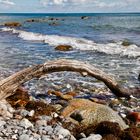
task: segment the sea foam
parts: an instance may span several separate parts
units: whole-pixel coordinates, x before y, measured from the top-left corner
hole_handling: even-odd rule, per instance
[[[82,38],[78,38],[65,36],[53,35],[45,35],[37,33],[30,32],[19,30],[12,28],[5,27],[0,30],[7,32],[12,32],[13,34],[17,34],[18,36],[19,37],[25,40],[34,41],[40,41],[49,44],[51,46],[56,46],[61,44],[65,44],[73,46],[73,48],[83,50],[90,50],[107,54],[113,55],[117,55],[131,57],[135,58],[140,57],[140,47],[134,44],[127,46],[123,46],[121,41],[116,43],[111,43],[103,44],[95,43],[94,41]]]

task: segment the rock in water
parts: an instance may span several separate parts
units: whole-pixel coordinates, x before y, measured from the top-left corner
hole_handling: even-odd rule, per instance
[[[4,24],[4,26],[13,27],[18,27],[22,25],[18,22],[8,22]]]
[[[138,76],[138,80],[140,81],[140,73]]]
[[[70,51],[74,48],[72,46],[68,45],[59,45],[55,47],[55,50],[64,51]]]
[[[119,115],[109,107],[105,105],[100,104],[92,102],[92,101],[85,99],[74,99],[70,101],[69,100],[69,105],[60,113],[65,117],[70,117],[71,120],[71,115],[74,119],[78,117],[73,117],[76,116],[81,116],[78,118],[81,118],[80,120],[76,120],[76,121],[85,126],[96,125],[101,122],[104,121],[116,122],[120,125],[121,129],[126,129],[128,127]]]
[[[82,16],[81,19],[88,19],[90,17],[86,16]]]
[[[122,43],[123,46],[127,46],[131,45],[131,42],[127,41],[129,40],[124,40]]]

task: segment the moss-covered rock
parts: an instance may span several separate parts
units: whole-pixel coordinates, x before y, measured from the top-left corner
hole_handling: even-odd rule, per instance
[[[130,46],[132,43],[127,40],[124,40],[122,43],[123,46]]]
[[[67,107],[65,108],[64,109],[61,113],[64,117],[70,117],[68,118],[72,119],[76,118],[76,116],[79,116],[80,120],[80,122],[78,122],[79,120],[73,120],[76,121],[79,123],[84,126],[96,125],[101,122],[104,121],[115,122],[119,124],[122,130],[128,127],[122,119],[117,113],[118,112],[113,111],[112,109],[105,105],[99,104],[86,99],[74,99],[70,101]],[[71,117],[72,115],[72,118]]]
[[[73,47],[69,45],[59,45],[55,47],[55,50],[64,51],[69,51],[73,50]]]
[[[17,22],[8,22],[4,23],[4,26],[13,27],[17,27],[22,26],[21,23]]]

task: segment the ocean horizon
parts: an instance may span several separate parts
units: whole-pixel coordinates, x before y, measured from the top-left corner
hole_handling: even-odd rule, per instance
[[[112,13],[110,12],[111,13],[105,12],[102,13],[102,12],[97,13],[99,12],[95,13],[77,13],[79,12],[75,13],[60,13],[62,12],[58,13],[20,13],[14,12],[16,13],[12,12],[14,13],[0,13],[0,15],[18,15],[16,16],[20,15],[18,16],[22,15],[20,16],[24,15],[22,16],[26,15],[30,16],[31,15],[45,15],[56,16],[54,15],[62,16],[66,15],[73,16],[73,15],[78,16],[103,16],[107,15],[112,16],[110,15],[123,16],[131,16],[129,15],[135,16],[139,16],[140,14],[140,12],[115,12],[117,13],[113,12]]]

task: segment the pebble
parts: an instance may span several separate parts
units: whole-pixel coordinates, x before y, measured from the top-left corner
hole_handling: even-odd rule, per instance
[[[49,126],[49,125],[45,127],[45,132],[46,130],[49,134],[49,132],[53,132],[53,130],[52,126]]]
[[[6,124],[6,122],[4,121],[0,121],[0,127]]]
[[[62,128],[64,127],[59,126],[57,128],[56,126],[54,133],[58,134],[59,135],[63,135],[65,137],[69,136],[70,135],[71,135],[69,130]]]
[[[21,126],[27,129],[27,128],[32,127],[33,127],[33,124],[27,119],[25,118],[20,121],[20,126]]]
[[[29,112],[30,111],[28,111],[24,109],[23,108],[20,112],[20,115],[23,117],[27,116]]]
[[[43,134],[41,140],[52,140],[48,137],[50,136],[44,135]]]
[[[102,138],[102,136],[98,134],[91,134],[89,137],[80,139],[81,140],[101,140]]]
[[[53,112],[52,114],[51,112],[51,116],[54,118],[57,118],[59,115],[57,113]]]
[[[79,137],[80,136],[82,138],[86,138],[86,135],[84,133],[80,133]]]
[[[1,100],[0,103],[0,116],[3,116],[4,118],[9,117],[7,118],[12,118],[13,116],[13,114],[8,111],[8,107],[9,106],[10,106],[5,100]],[[7,105],[8,105],[8,106],[7,106]]]
[[[41,137],[39,134],[34,133],[32,134],[34,138],[38,140],[42,138]]]
[[[13,135],[12,138],[12,139],[16,140],[17,139],[17,135]]]
[[[30,140],[30,139],[29,135],[25,134],[22,134],[19,138],[19,140]]]
[[[32,117],[34,115],[35,111],[33,110],[31,110],[28,114],[28,116]]]
[[[52,117],[50,116],[42,115],[44,116],[39,116],[38,119],[42,120],[51,121],[52,119]]]
[[[47,124],[46,120],[40,120],[36,121],[36,125],[39,127],[42,126],[46,126]]]

